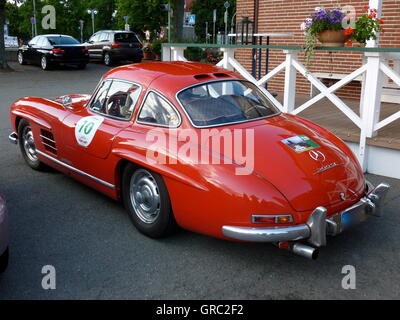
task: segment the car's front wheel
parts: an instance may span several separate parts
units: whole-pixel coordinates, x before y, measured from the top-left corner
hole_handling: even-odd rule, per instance
[[[169,194],[163,179],[161,175],[146,169],[129,164],[125,169],[122,182],[123,192],[123,201],[131,219],[136,228],[145,235],[155,238],[159,238],[173,233],[177,228],[171,206]]]
[[[31,168],[35,170],[42,170],[47,167],[38,159],[37,154],[35,142],[33,135],[32,130],[29,123],[26,119],[23,119],[19,122],[18,129],[19,145],[24,159]]]
[[[20,52],[19,50],[18,55],[18,61],[20,65],[25,65],[26,63],[24,56],[21,50]]]
[[[0,273],[3,273],[7,268],[9,260],[9,249],[7,248],[5,252],[0,256]]]

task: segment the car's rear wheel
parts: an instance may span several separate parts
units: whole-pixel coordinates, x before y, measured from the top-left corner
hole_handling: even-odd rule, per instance
[[[48,59],[44,54],[41,58],[41,68],[46,71],[51,69],[51,65],[49,61],[48,60]]]
[[[163,237],[172,233],[177,229],[171,206],[169,194],[163,179],[159,174],[146,169],[129,164],[124,171],[122,184],[123,190],[123,201],[131,219],[136,228],[145,235],[155,238]]]
[[[42,170],[46,168],[45,164],[44,164],[38,159],[37,154],[36,147],[33,135],[32,130],[29,123],[26,119],[22,119],[19,123],[18,128],[19,144],[23,157],[26,162],[32,169],[37,170]]]
[[[0,273],[3,273],[7,268],[9,260],[9,249],[7,248],[5,252],[0,256]]]
[[[112,58],[111,57],[110,53],[106,52],[107,53],[104,53],[103,57],[103,61],[106,66],[111,66],[113,62]]]
[[[21,50],[20,52],[19,50],[18,55],[18,61],[20,65],[25,65],[26,63],[25,59]]]

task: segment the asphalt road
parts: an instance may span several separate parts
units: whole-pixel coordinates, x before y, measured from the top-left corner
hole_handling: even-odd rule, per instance
[[[374,218],[355,229],[330,240],[327,247],[322,249],[319,260],[311,261],[266,244],[238,243],[220,240],[185,231],[163,240],[152,240],[142,235],[132,226],[122,205],[83,185],[57,172],[42,173],[33,171],[25,165],[17,147],[9,143],[7,138],[11,128],[8,115],[10,104],[19,97],[26,96],[54,97],[71,93],[90,93],[108,68],[98,64],[90,64],[86,70],[67,69],[45,72],[33,66],[18,67],[16,72],[0,74],[0,189],[7,198],[11,224],[11,256],[9,268],[0,279],[0,299],[310,299],[368,299],[399,298],[400,286],[400,252],[399,227],[400,181],[383,177],[368,175],[372,182],[386,181],[392,185],[385,210],[387,214],[382,218]],[[45,264],[56,267],[56,290],[42,290],[42,268]],[[356,269],[356,289],[344,290],[341,286],[343,276],[341,272],[344,265],[353,265]]]

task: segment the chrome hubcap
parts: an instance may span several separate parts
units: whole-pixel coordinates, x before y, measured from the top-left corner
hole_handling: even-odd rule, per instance
[[[133,175],[130,182],[130,196],[131,202],[136,214],[142,222],[149,224],[153,223],[158,217],[160,212],[160,197],[158,187],[156,182],[153,176],[147,170],[143,169],[138,169]]]
[[[22,136],[24,149],[27,156],[30,160],[34,162],[38,160],[37,156],[36,155],[36,149],[32,132],[30,127],[28,126],[26,126],[23,131],[23,135]]]
[[[110,62],[110,57],[107,53],[104,57],[105,64],[108,65]]]
[[[18,60],[21,65],[23,61],[23,57],[21,51],[18,55]]]
[[[42,57],[41,62],[42,68],[45,69],[46,69],[47,65],[47,61],[45,57]]]

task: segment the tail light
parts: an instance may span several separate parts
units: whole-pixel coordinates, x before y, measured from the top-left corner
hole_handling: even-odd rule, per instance
[[[122,45],[117,43],[112,43],[111,47],[112,46],[114,48],[118,48],[122,47]]]
[[[292,223],[293,219],[291,215],[287,214],[288,215],[252,215],[252,223],[256,223],[275,224],[283,224]]]
[[[87,53],[90,51],[86,48],[84,49],[82,49],[81,52],[83,53]]]
[[[65,50],[54,48],[56,49],[52,49],[52,52],[55,54],[64,54],[65,52]]]

